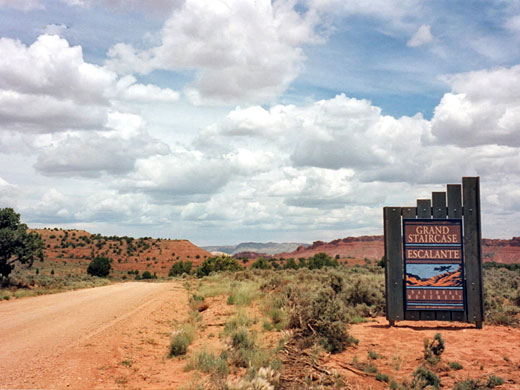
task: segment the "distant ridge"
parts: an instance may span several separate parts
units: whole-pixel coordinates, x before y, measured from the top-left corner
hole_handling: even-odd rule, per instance
[[[281,243],[269,242],[265,243],[251,242],[246,242],[235,245],[209,246],[200,247],[209,252],[214,252],[216,251],[226,253],[230,255],[235,255],[239,253],[251,252],[268,255],[274,255],[283,252],[290,252],[295,250],[299,247],[306,247],[310,244],[302,243]]]

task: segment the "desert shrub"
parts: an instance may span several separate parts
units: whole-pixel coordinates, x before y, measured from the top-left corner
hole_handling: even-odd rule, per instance
[[[227,357],[225,353],[224,353],[219,356],[215,356],[214,354],[203,351],[197,353],[192,357],[186,366],[186,370],[191,370],[196,369],[204,373],[213,375],[211,377],[216,377],[225,378],[229,373],[229,367],[227,361]]]
[[[413,373],[412,388],[415,390],[423,389],[434,390],[439,390],[441,383],[439,377],[431,371],[424,367],[425,366],[421,366]]]
[[[193,340],[195,335],[195,331],[192,325],[184,325],[181,329],[174,331],[171,336],[170,343],[170,348],[169,357],[185,355],[189,346]]]
[[[233,332],[232,332],[229,338],[231,347],[230,350],[230,361],[234,366],[248,368],[251,366],[263,366],[268,357],[263,354],[256,343],[254,334],[248,332],[247,328],[243,327]]]
[[[465,380],[457,382],[453,388],[455,390],[478,390],[491,389],[501,385],[504,383],[503,378],[492,375],[484,383],[479,379],[475,379],[469,378]]]
[[[207,259],[199,266],[195,270],[197,277],[201,278],[208,275],[213,272],[226,271],[238,271],[242,269],[240,265],[237,260],[228,256],[218,256],[216,257],[212,257]]]
[[[489,388],[494,388],[494,387],[502,385],[504,382],[504,380],[500,377],[498,377],[493,375],[489,377],[486,383],[486,386]]]
[[[444,341],[440,333],[437,333],[431,341],[427,338],[424,339],[424,360],[429,363],[433,365],[437,364],[440,360],[442,354],[445,348]]]
[[[272,268],[270,263],[269,260],[263,257],[259,257],[252,265],[251,267],[255,269],[270,269]]]
[[[463,369],[463,367],[460,363],[456,362],[449,362],[448,365],[451,369],[455,370],[459,370]]]
[[[230,291],[229,296],[227,300],[227,304],[232,305],[249,305],[258,293],[258,287],[256,283],[252,282],[232,282],[230,286]]]
[[[390,379],[388,375],[387,374],[383,374],[378,372],[376,375],[376,380],[379,381],[388,383]]]
[[[315,341],[322,345],[328,352],[335,353],[343,351],[353,340],[347,333],[348,312],[341,301],[331,288],[324,288],[317,291],[308,291],[307,289],[292,287],[286,291],[288,300],[293,309],[290,314],[289,323],[289,327],[300,331],[304,339],[308,339],[308,341]]]
[[[147,270],[143,272],[141,277],[142,277],[143,280],[149,279],[153,279],[154,278],[152,274]]]
[[[519,325],[520,303],[520,272],[502,267],[495,267],[484,270],[484,304],[486,321],[492,324],[501,325],[515,326]]]
[[[338,266],[338,263],[336,259],[332,259],[330,256],[325,253],[318,253],[308,259],[307,263],[307,267],[310,269],[320,269],[324,267],[334,267]]]
[[[298,269],[298,266],[294,259],[295,258],[290,258],[289,257],[283,266],[284,269]]]
[[[101,277],[107,277],[112,269],[111,264],[112,260],[108,258],[104,257],[95,257],[90,263],[87,269],[87,272],[89,275]]]

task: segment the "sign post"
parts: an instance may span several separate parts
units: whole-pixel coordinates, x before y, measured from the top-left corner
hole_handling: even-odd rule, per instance
[[[385,207],[384,211],[387,317],[392,327],[396,321],[407,320],[434,320],[474,322],[478,328],[482,328],[483,314],[481,241],[479,178],[470,177],[462,179],[463,185],[447,185],[447,192],[434,192],[431,199],[417,199],[417,207]]]

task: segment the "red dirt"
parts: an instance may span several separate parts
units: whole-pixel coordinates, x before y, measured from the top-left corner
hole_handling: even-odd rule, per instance
[[[154,239],[150,238],[134,239],[123,237],[105,237],[80,230],[33,229],[41,235],[45,244],[45,254],[47,259],[51,261],[70,261],[80,259],[91,259],[96,256],[104,256],[113,260],[113,269],[123,271],[134,270],[155,272],[159,275],[166,276],[172,264],[177,261],[191,261],[195,267],[203,262],[205,258],[212,257],[210,253],[198,247],[187,240]]]
[[[399,382],[406,380],[411,383],[413,373],[421,362],[423,355],[423,341],[425,337],[432,339],[436,333],[441,333],[446,345],[439,367],[446,367],[447,362],[459,362],[464,368],[458,371],[452,369],[439,372],[442,388],[451,389],[456,382],[470,378],[484,380],[493,375],[501,377],[505,383],[495,389],[520,389],[520,328],[485,325],[480,331],[472,324],[444,322],[415,322],[407,321],[397,322],[397,327],[389,327],[385,318],[378,318],[374,321],[351,326],[350,333],[360,341],[357,347],[348,349],[342,353],[329,356],[328,366],[335,369],[351,383],[361,389],[382,389],[386,387],[375,379],[375,374],[369,375],[360,370],[352,370],[354,357],[360,362],[367,362],[368,352],[373,351],[383,357],[372,361],[380,372]]]
[[[0,302],[0,388],[98,389],[131,388],[175,388],[187,382],[191,374],[183,371],[185,362],[167,357],[170,335],[177,322],[182,322],[187,316],[187,291],[177,283],[143,283],[132,282],[128,283],[11,301]]]

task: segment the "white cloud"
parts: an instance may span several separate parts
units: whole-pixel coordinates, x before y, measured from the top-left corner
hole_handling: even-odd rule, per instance
[[[421,25],[419,28],[407,43],[407,46],[414,47],[418,47],[428,43],[432,41],[433,37],[431,33],[431,26],[429,25]]]
[[[505,27],[511,31],[516,33],[520,32],[520,15],[514,15],[506,20],[505,25]]]
[[[168,146],[156,139],[151,138],[142,128],[142,121],[138,116],[129,114],[113,113],[108,123],[112,126],[111,131],[97,132],[70,132],[53,136],[46,145],[40,145],[38,158],[35,167],[40,173],[50,176],[83,177],[98,177],[104,174],[120,175],[130,173],[133,169],[137,159],[157,155],[164,155],[170,152]]]
[[[41,35],[33,44],[27,46],[18,41],[7,38],[0,38],[0,51],[3,55],[0,59],[0,117],[2,129],[36,133],[59,132],[70,130],[104,130],[115,99],[119,100],[143,103],[154,102],[176,102],[179,98],[179,93],[168,88],[163,89],[156,86],[136,83],[136,79],[130,76],[118,80],[116,73],[99,66],[84,61],[81,46],[70,46],[66,40],[55,35]]]
[[[20,42],[7,38],[0,38],[0,50],[3,54],[0,60],[0,88],[6,90],[13,90],[23,94],[49,95],[64,100],[68,99],[78,103],[87,104],[105,104],[107,100],[107,88],[113,84],[116,78],[114,73],[95,65],[84,62],[81,46],[70,47],[67,41],[55,35],[41,35],[31,46],[27,47]]]
[[[170,103],[178,101],[180,97],[179,93],[169,88],[159,88],[158,86],[149,84],[145,85],[141,84],[136,84],[136,79],[132,76],[125,76],[118,81],[117,88],[120,92],[116,96],[122,100],[144,103],[158,103],[156,102]]]
[[[46,35],[53,35],[62,36],[63,34],[68,28],[65,24],[48,24],[42,32]]]
[[[117,72],[136,71],[146,73],[154,69],[178,70],[193,69],[198,72],[196,80],[186,94],[196,102],[217,101],[266,101],[284,91],[300,71],[304,60],[302,45],[319,41],[313,30],[318,20],[313,12],[302,15],[295,11],[293,2],[282,0],[273,3],[269,0],[221,0],[204,3],[194,0],[187,0],[181,9],[176,10],[166,22],[162,30],[162,45],[141,52],[126,44],[117,44],[109,52],[109,60],[106,65]]]
[[[432,123],[432,134],[436,143],[449,143],[461,146],[468,146],[492,144],[515,146],[520,147],[520,65],[509,68],[498,68],[452,75],[444,78],[451,85],[452,91],[444,95],[440,103],[436,108]]]

